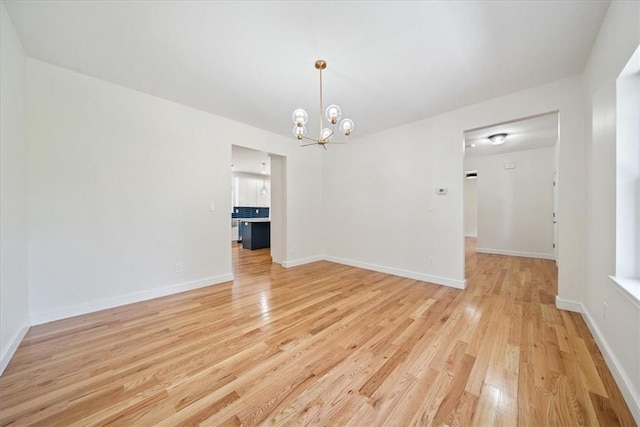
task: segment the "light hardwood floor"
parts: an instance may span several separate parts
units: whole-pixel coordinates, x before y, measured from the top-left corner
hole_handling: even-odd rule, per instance
[[[459,425],[463,426],[636,425],[581,316],[554,308],[557,269],[552,261],[477,254],[470,240],[467,253],[468,290],[463,291],[326,262],[286,269],[270,264],[268,250],[246,251],[234,245],[234,282],[43,325],[31,329],[0,381],[0,425],[198,425],[268,424],[311,425]]]

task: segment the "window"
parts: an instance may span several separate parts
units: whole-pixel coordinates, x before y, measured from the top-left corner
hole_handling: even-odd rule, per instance
[[[640,302],[640,45],[616,80],[616,275],[612,279],[636,300]]]

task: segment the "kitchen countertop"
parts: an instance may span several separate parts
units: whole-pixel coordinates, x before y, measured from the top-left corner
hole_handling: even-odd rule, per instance
[[[246,222],[270,222],[270,218],[235,218],[239,221]]]

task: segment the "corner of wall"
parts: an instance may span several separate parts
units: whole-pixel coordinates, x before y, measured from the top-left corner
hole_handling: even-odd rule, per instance
[[[2,63],[0,99],[1,104],[0,127],[0,157],[1,161],[0,174],[0,204],[2,204],[2,216],[0,220],[0,250],[2,254],[2,269],[0,269],[0,372],[5,369],[29,327],[28,262],[27,189],[26,82],[26,54],[3,1],[0,5],[0,39],[2,55]]]
[[[10,340],[8,345],[2,352],[0,356],[0,376],[2,375],[9,364],[14,355],[22,341],[28,332],[30,328],[31,322],[30,317],[20,330],[18,330]]]

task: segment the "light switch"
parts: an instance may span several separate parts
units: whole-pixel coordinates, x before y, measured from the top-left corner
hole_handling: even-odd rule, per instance
[[[211,202],[209,206],[210,211],[215,211],[215,206],[214,202]]]

